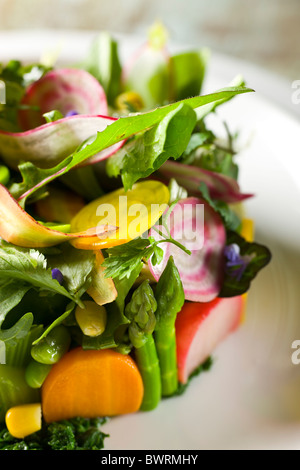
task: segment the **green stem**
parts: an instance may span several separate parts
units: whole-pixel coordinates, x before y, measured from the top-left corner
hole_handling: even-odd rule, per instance
[[[161,385],[160,368],[153,336],[149,334],[144,345],[135,349],[135,355],[138,367],[142,376],[144,387],[144,395],[142,404],[140,408],[143,411],[148,411],[156,408],[161,398]]]
[[[175,327],[171,328],[162,328],[158,330],[155,334],[155,340],[161,371],[162,396],[169,396],[176,392],[178,386],[177,363],[176,348],[176,344]]]
[[[177,355],[176,346],[175,323],[178,312],[180,311],[184,302],[184,293],[179,273],[177,269],[172,256],[170,256],[167,264],[157,284],[155,292],[155,297],[157,302],[156,319],[156,323],[154,335],[161,372],[162,392],[162,396],[169,396],[175,393],[178,387],[177,370]]]

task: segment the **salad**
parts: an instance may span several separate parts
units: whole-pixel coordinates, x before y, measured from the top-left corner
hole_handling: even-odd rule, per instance
[[[156,23],[150,30],[147,42],[125,63],[120,60],[119,42],[104,31],[95,39],[85,60],[71,66],[61,66],[48,59],[30,65],[14,60],[0,66],[0,80],[5,87],[6,99],[0,108],[0,449],[25,450],[103,449],[105,439],[105,422],[122,414],[150,412],[163,400],[184,393],[192,378],[213,367],[213,354],[217,345],[242,323],[245,312],[247,295],[252,281],[271,259],[270,249],[254,240],[254,221],[247,219],[242,202],[254,196],[241,191],[238,182],[236,138],[224,123],[225,137],[217,135],[209,125],[208,116],[217,116],[217,108],[233,98],[243,100],[253,91],[246,87],[242,77],[235,77],[227,87],[205,95],[201,93],[209,56],[205,49],[170,53],[166,32],[162,25]]]

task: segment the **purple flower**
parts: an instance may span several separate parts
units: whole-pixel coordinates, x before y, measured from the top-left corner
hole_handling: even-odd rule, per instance
[[[251,259],[246,256],[241,256],[240,252],[240,248],[237,244],[233,243],[227,246],[226,246],[224,250],[224,254],[226,259],[226,266],[228,274],[234,277],[239,281],[241,278]],[[229,269],[233,267],[235,269]]]
[[[52,268],[52,278],[58,281],[60,285],[62,285],[64,280],[63,274],[61,272],[58,268],[54,268],[53,270]]]
[[[71,110],[67,112],[65,116],[65,117],[69,117],[74,115],[78,115],[79,114],[78,112],[74,110]]]

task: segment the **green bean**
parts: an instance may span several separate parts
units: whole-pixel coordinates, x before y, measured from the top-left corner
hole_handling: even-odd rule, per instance
[[[43,364],[32,359],[25,369],[25,379],[28,385],[33,388],[40,388],[50,371],[52,367],[52,365],[48,364]]]
[[[154,337],[161,371],[162,393],[163,396],[169,396],[176,392],[178,385],[176,344],[175,325],[176,316],[181,309],[183,305],[185,297],[179,273],[175,264],[172,256],[171,256],[157,284],[155,292],[155,297],[157,302],[156,319],[156,324],[154,333]]]
[[[62,325],[58,325],[49,332],[48,335],[43,338],[37,343],[32,346],[31,353],[32,358],[38,362],[45,364],[53,364],[59,361],[69,348],[71,340],[70,334],[67,328]]]

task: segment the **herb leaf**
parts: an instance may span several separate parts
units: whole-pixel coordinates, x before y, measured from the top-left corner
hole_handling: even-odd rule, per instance
[[[120,172],[125,190],[131,189],[132,186],[138,179],[147,177],[161,166],[168,158],[172,157],[175,159],[179,158],[185,149],[189,141],[192,132],[196,123],[196,115],[192,108],[184,104],[180,104],[177,108],[171,111],[155,126],[136,139],[132,141],[128,151],[124,150],[124,159],[117,158],[118,171],[114,168],[113,172],[114,176]],[[115,164],[113,156],[108,162],[108,173],[110,174],[109,168]]]
[[[43,254],[36,250],[32,249],[24,249],[1,242],[0,247],[0,297],[2,296],[5,307],[1,314],[0,325],[2,324],[7,313],[20,302],[30,288],[34,288],[38,290],[40,294],[47,293],[51,295],[58,294],[68,298],[78,303],[79,300],[77,296],[71,293],[64,287],[60,285],[58,281],[52,278],[51,268],[48,267],[47,260]]]
[[[237,230],[241,223],[241,221],[237,214],[229,207],[229,205],[222,201],[214,200],[210,197],[208,186],[203,182],[201,182],[199,188],[202,195],[203,199],[205,199],[214,210],[219,213],[223,220],[224,224],[227,229],[233,230]]]
[[[265,267],[271,260],[271,251],[266,247],[257,243],[248,242],[242,237],[234,231],[228,231],[227,236],[227,246],[236,245],[239,249],[239,255],[245,264],[245,268],[240,274],[240,264],[232,265],[228,263],[225,269],[225,275],[223,285],[218,297],[230,297],[240,295],[248,291],[251,283],[261,269]]]
[[[21,199],[28,197],[37,190],[49,183],[58,177],[65,174],[77,165],[79,165],[102,150],[125,139],[127,139],[140,132],[142,132],[156,125],[170,112],[175,110],[183,103],[194,109],[204,105],[210,103],[223,99],[232,97],[238,94],[254,91],[245,87],[229,87],[208,95],[199,96],[161,107],[147,113],[137,114],[118,119],[110,125],[103,131],[98,133],[95,139],[90,143],[68,157],[51,169],[40,169],[35,167],[36,174],[35,181],[35,185],[22,195]]]

